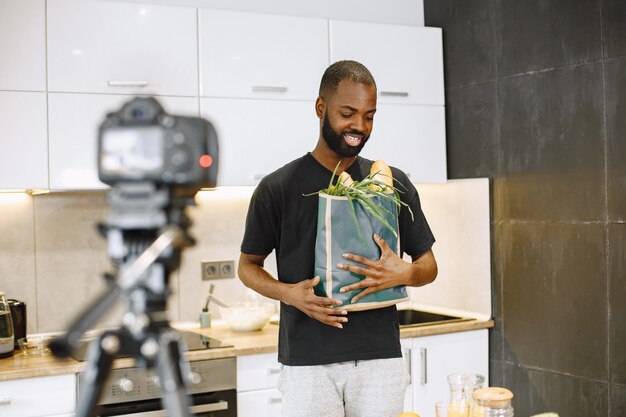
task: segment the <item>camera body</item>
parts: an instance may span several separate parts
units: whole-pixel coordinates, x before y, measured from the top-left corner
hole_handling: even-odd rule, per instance
[[[167,114],[157,100],[151,97],[137,97],[126,103],[118,112],[109,113],[99,129],[98,144],[98,169],[100,181],[112,186],[124,183],[152,183],[158,188],[166,187],[176,194],[193,194],[202,188],[211,188],[216,186],[218,169],[218,148],[217,135],[211,123],[204,119],[195,117],[177,116]]]

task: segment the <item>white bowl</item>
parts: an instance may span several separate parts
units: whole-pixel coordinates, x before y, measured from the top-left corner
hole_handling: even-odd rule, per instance
[[[234,304],[230,307],[219,307],[220,314],[222,318],[232,330],[240,332],[261,330],[268,322],[274,310],[273,304],[258,302],[242,302]]]

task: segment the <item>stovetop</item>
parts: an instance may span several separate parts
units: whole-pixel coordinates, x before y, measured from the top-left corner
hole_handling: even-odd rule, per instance
[[[211,349],[233,347],[233,345],[228,344],[219,340],[209,337],[186,331],[179,332],[184,340],[187,347],[187,351],[193,351]],[[73,351],[71,357],[78,361],[85,361],[86,359],[87,353],[91,340],[84,343],[78,348]],[[126,356],[117,356],[121,358]]]

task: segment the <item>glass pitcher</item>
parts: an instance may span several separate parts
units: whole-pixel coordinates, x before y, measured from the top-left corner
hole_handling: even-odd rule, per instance
[[[14,345],[14,333],[12,320],[9,306],[6,299],[6,294],[0,291],[0,357],[5,357],[13,355]]]
[[[472,407],[471,417],[514,417],[514,411],[511,405],[511,400],[513,397],[513,393],[508,389],[496,387],[489,387],[476,390],[473,394],[474,403]]]

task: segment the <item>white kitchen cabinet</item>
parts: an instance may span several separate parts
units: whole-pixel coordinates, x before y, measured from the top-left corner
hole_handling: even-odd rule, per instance
[[[26,1],[0,0],[0,90],[44,91],[46,87],[46,71],[45,62],[46,58],[45,29],[45,0],[30,0]]]
[[[0,415],[15,417],[27,417],[72,416],[75,409],[76,397],[76,378],[73,374],[55,376],[23,379],[0,382]]]
[[[46,127],[46,95],[42,92],[22,92],[0,91],[0,124],[2,128],[0,135],[0,189],[48,189],[48,147]]]
[[[80,0],[48,0],[48,90],[55,92],[80,92],[126,94],[151,94],[189,96],[198,96],[197,56],[197,11],[193,8],[104,1],[88,2]]]
[[[321,76],[328,65],[328,39],[327,20],[321,19],[200,9],[199,20],[199,38],[201,97],[228,97],[313,100],[317,97]]]
[[[118,111],[124,103],[132,99],[132,96],[89,94],[74,94],[50,93],[48,97],[49,115],[49,134],[50,188],[54,190],[89,189],[107,188],[107,186],[99,181],[97,167],[97,142],[99,126],[104,120],[108,112]],[[199,117],[199,112],[198,98],[178,97],[156,97],[167,112],[172,114]]]
[[[412,183],[445,183],[447,178],[445,123],[445,111],[443,106],[400,105],[388,104],[378,104],[374,122],[373,130],[369,140],[360,155],[373,160],[383,159],[390,165],[401,169],[408,174]]]
[[[413,389],[413,409],[408,411],[413,411],[424,417],[435,417],[435,403],[441,401],[448,401],[450,394],[447,376],[453,373],[478,373],[488,378],[489,363],[488,350],[488,329],[477,330],[422,337],[412,339],[411,356],[411,374]],[[487,379],[484,386],[488,386]]]
[[[267,353],[269,354],[247,355],[237,357],[237,415],[240,417],[280,417],[281,413],[281,395],[277,388],[278,379],[280,375],[281,366],[277,361],[277,353]]]
[[[444,99],[442,32],[440,28],[436,28],[330,20],[330,50],[331,62],[347,59],[355,60],[364,64],[372,73],[376,81],[379,95],[379,103],[390,103],[444,105]]]
[[[261,178],[294,159],[302,156],[315,147],[319,129],[319,120],[314,113],[314,101],[257,100],[235,99],[213,99],[201,98],[201,115],[213,123],[217,131],[219,143],[219,166],[218,185],[256,185]]]
[[[412,353],[413,339],[401,339],[400,342],[401,342],[402,356],[405,361],[407,369],[410,375],[410,379],[409,384],[406,390],[404,404],[404,411],[414,410],[413,394],[414,386],[413,388],[412,367],[411,365],[412,361]]]

